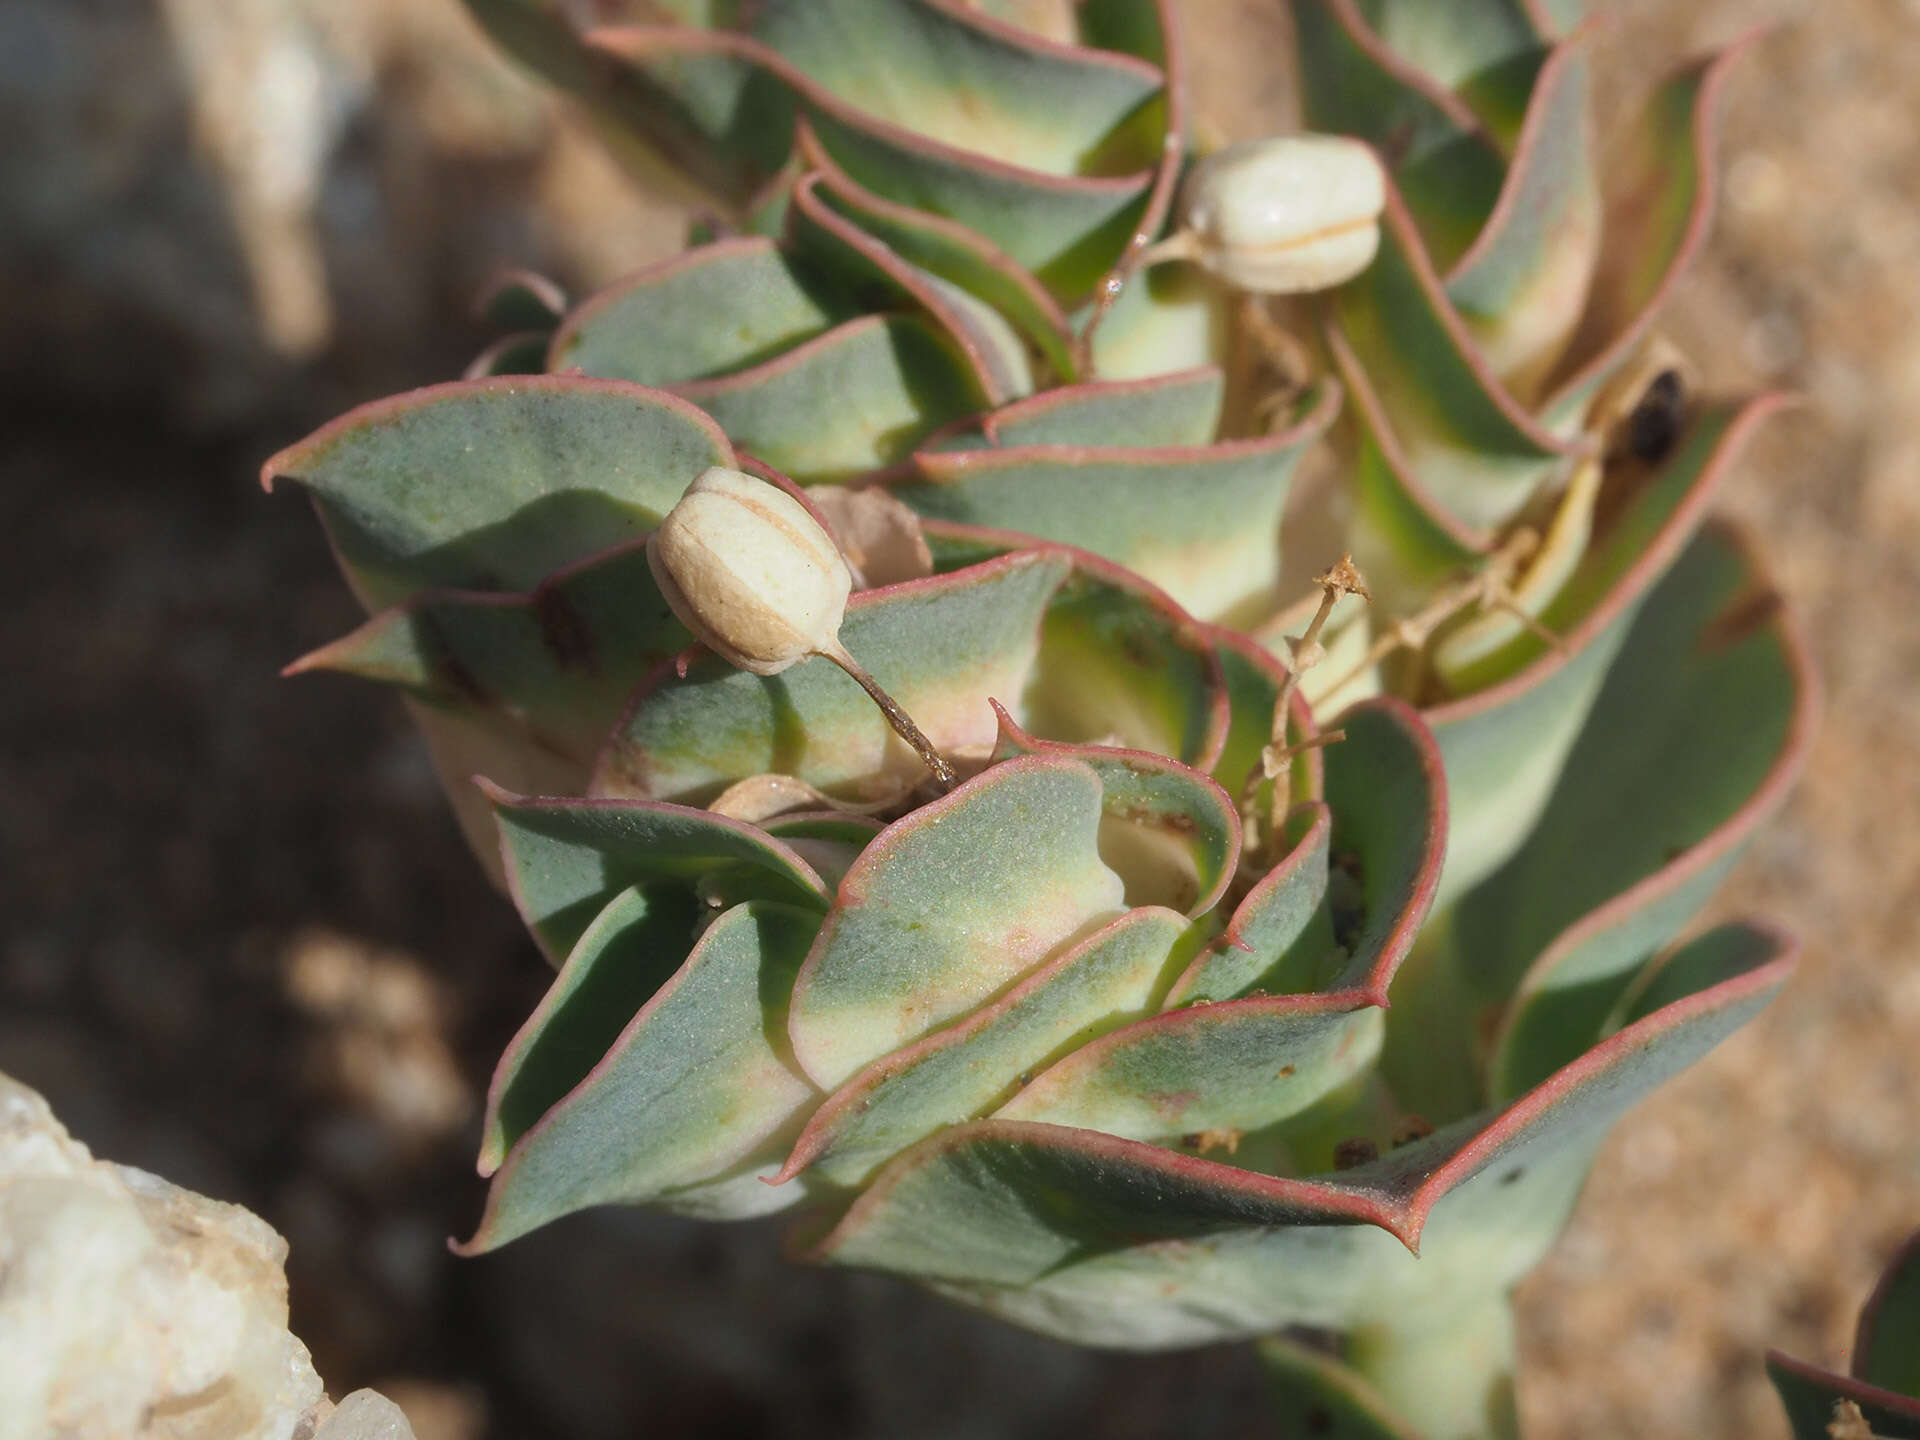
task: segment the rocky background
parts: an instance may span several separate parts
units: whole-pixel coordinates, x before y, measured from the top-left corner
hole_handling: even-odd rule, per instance
[[[786,1266],[775,1227],[720,1229],[631,1214],[579,1217],[481,1261],[452,1261],[442,1240],[470,1229],[483,1193],[470,1168],[478,1102],[492,1058],[539,994],[546,970],[464,853],[398,703],[344,680],[277,681],[278,666],[356,621],[305,507],[253,487],[258,459],[354,401],[454,374],[481,341],[467,300],[497,265],[534,264],[580,292],[678,246],[688,211],[636,197],[576,121],[491,55],[453,0],[7,0],[0,15],[0,552],[7,682],[0,692],[0,1068],[40,1091],[93,1152],[256,1210],[289,1239],[292,1319],[334,1395],[371,1383],[401,1402],[422,1440],[492,1437],[1261,1435],[1259,1377],[1235,1349],[1140,1359],[1089,1354],[1018,1336],[880,1280]],[[1760,1366],[1767,1344],[1836,1364],[1870,1280],[1920,1209],[1920,255],[1920,5],[1911,0],[1620,0],[1601,42],[1622,95],[1678,55],[1775,19],[1730,87],[1719,238],[1678,302],[1669,328],[1718,386],[1787,386],[1810,402],[1764,436],[1724,503],[1758,529],[1822,656],[1829,708],[1808,779],[1738,873],[1725,906],[1764,909],[1809,941],[1800,977],[1761,1020],[1630,1118],[1610,1147],[1563,1245],[1522,1289],[1523,1413],[1530,1437],[1778,1437],[1785,1432]],[[1276,0],[1191,0],[1205,121],[1227,136],[1273,129],[1289,115],[1285,23]]]

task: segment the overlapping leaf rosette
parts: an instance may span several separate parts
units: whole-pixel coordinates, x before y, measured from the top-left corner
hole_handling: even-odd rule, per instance
[[[558,973],[494,1077],[480,1168],[493,1179],[475,1250],[595,1203],[639,1203],[721,1218],[795,1209],[807,1258],[892,1272],[1050,1335],[1142,1349],[1307,1329],[1341,1334],[1337,1352],[1278,1337],[1267,1348],[1294,1411],[1464,1437],[1510,1428],[1508,1289],[1551,1243],[1611,1122],[1757,1011],[1782,983],[1790,942],[1765,927],[1731,923],[1675,943],[1789,781],[1808,733],[1811,688],[1801,643],[1742,538],[1702,516],[1712,487],[1772,403],[1689,399],[1655,346],[1651,318],[1706,226],[1713,63],[1681,71],[1604,151],[1588,135],[1585,39],[1549,4],[1296,4],[1308,125],[1370,141],[1389,175],[1372,266],[1287,314],[1248,306],[1173,212],[1190,159],[1171,8],[1138,0],[963,5],[927,0],[600,7],[591,26],[557,0],[469,0],[502,40],[730,203],[738,228],[568,309],[550,285],[526,277],[494,297],[511,330],[465,380],[363,407],[268,462],[310,492],[369,622],[301,663],[396,685],[419,715],[463,819]],[[696,645],[648,565],[647,538],[709,466],[754,472],[812,507],[862,580],[837,638],[965,777],[945,794],[858,684],[824,657],[755,675]],[[1296,467],[1315,448],[1336,458],[1315,513],[1324,555],[1280,537]],[[1293,366],[1275,403],[1245,393],[1255,346]],[[1361,561],[1374,603],[1313,575],[1347,548]]]

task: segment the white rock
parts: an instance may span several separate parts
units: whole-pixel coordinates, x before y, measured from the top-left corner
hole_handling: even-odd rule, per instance
[[[379,1419],[338,1429],[306,1348],[287,1331],[286,1241],[246,1209],[186,1191],[145,1172],[96,1160],[61,1127],[41,1096],[0,1074],[0,1398],[0,1440],[307,1440],[320,1428],[335,1439],[412,1440],[405,1418],[389,1401],[359,1400],[355,1413]]]

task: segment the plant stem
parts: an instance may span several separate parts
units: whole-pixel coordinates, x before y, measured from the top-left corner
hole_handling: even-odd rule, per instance
[[[1513,1391],[1513,1325],[1510,1302],[1504,1293],[1497,1292],[1424,1314],[1399,1318],[1393,1323],[1358,1327],[1347,1336],[1346,1361],[1392,1408],[1412,1421],[1427,1440],[1514,1440],[1518,1433]]]
[[[943,790],[952,790],[958,782],[956,773],[914,721],[842,645],[836,641],[817,652],[834,662],[863,688],[885,715],[892,727],[919,755]]]

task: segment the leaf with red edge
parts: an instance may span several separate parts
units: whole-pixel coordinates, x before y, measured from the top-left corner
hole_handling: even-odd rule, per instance
[[[519,376],[433,386],[356,408],[265,462],[262,484],[290,479],[310,491],[354,592],[373,610],[430,587],[527,591],[564,566],[647,533],[705,468],[733,464],[733,451],[713,421],[682,399],[637,385],[565,376]]]
[[[1038,739],[1028,734],[996,703],[1001,732],[993,757],[996,762],[1028,753],[1076,759],[1090,766],[1101,781],[1103,814],[1099,843],[1103,861],[1122,878],[1129,906],[1159,905],[1195,918],[1212,911],[1235,874],[1240,854],[1240,826],[1231,798],[1210,777],[1157,753],[1102,745],[1079,745]]]
[[[966,1013],[1043,963],[1048,955],[1093,924],[1112,918],[1124,905],[1122,881],[1101,859],[1102,786],[1094,770],[1079,760],[1040,754],[1005,761],[893,825],[851,866],[794,990],[790,1024],[794,1053],[806,1072],[823,1088],[838,1087],[869,1062]]]
[[[1204,620],[1271,603],[1278,585],[1280,517],[1296,463],[1330,424],[1339,402],[1338,387],[1323,387],[1294,426],[1270,437],[1194,447],[1153,447],[1051,443],[918,453],[914,479],[893,486],[894,493],[923,515],[953,522],[1014,531],[1080,547],[1135,571]]]
[[[1635,974],[1704,904],[1757,827],[1779,806],[1801,765],[1811,736],[1813,700],[1808,659],[1748,552],[1725,532],[1713,526],[1702,533],[1651,597],[1614,666],[1534,835],[1507,865],[1461,901],[1453,931],[1463,980],[1484,1005],[1512,999],[1495,1043],[1491,1082],[1495,1096],[1516,1094],[1590,1044]]]
[[[1853,1353],[1853,1373],[1858,1379],[1920,1400],[1920,1234],[1914,1235],[1898,1249],[1862,1310]]]
[[[1754,37],[1750,35],[1714,56],[1687,66],[1663,83],[1624,132],[1608,140],[1602,155],[1603,200],[1602,243],[1589,299],[1573,338],[1549,385],[1542,418],[1555,432],[1572,433],[1595,396],[1644,343],[1682,273],[1703,247],[1711,225],[1717,179],[1715,153],[1718,96],[1730,67]]]
[[[925,775],[923,763],[897,737],[869,696],[830,661],[815,658],[770,677],[755,676],[712,656],[690,659],[683,676],[665,667],[643,686],[599,761],[595,793],[705,802],[736,779],[777,772],[835,791],[898,790]],[[1039,630],[1047,605],[1071,571],[1072,558],[1058,550],[1030,549],[951,573],[858,593],[849,605],[839,639],[943,751],[990,747],[998,731],[989,698],[1020,696],[1039,650]]]
[[[1621,1113],[1758,1012],[1785,978],[1779,961],[1630,1025],[1498,1116],[1450,1128],[1356,1169],[1310,1179],[1279,1178],[1084,1130],[992,1120],[954,1128],[909,1150],[884,1171],[812,1253],[819,1260],[898,1272],[1043,1333],[1086,1343],[1151,1348],[1252,1336],[1292,1324],[1337,1327],[1442,1313],[1465,1293],[1498,1294],[1534,1263],[1563,1223],[1593,1154]]]
[[[480,1225],[461,1253],[482,1253],[576,1210],[607,1203],[644,1203],[717,1218],[769,1213],[803,1198],[802,1188],[761,1185],[816,1095],[782,1044],[783,1002],[819,923],[817,913],[755,901],[726,911],[703,932],[683,966],[628,1019],[603,1057],[529,1128],[520,1129],[494,1175]],[[628,891],[589,932],[556,981],[551,1004],[538,1009],[508,1052],[491,1110],[497,1116],[515,1108],[507,1091],[517,1084],[534,1085],[543,1100],[557,1075],[535,1062],[540,1050],[578,1037],[549,1037],[547,1027],[577,1020],[576,1006],[597,993],[597,967],[633,963],[620,945],[627,926],[643,919],[636,892]],[[579,1066],[578,1055],[554,1060],[558,1071]],[[590,1028],[604,1029],[605,1017],[595,1015]]]
[[[1703,407],[1662,463],[1650,471],[1625,472],[1612,481],[1611,517],[1603,519],[1579,563],[1540,616],[1562,641],[1554,651],[1529,632],[1517,632],[1506,646],[1457,674],[1470,693],[1425,712],[1442,749],[1456,803],[1442,905],[1478,884],[1508,859],[1539,818],[1617,652],[1647,595],[1688,544],[1717,488],[1760,424],[1780,405],[1778,397]]]
[[[1327,755],[1327,787],[1333,818],[1332,847],[1356,876],[1322,925],[1300,916],[1292,886],[1262,883],[1243,903],[1214,952],[1228,961],[1224,968],[1202,957],[1174,991],[1182,1008],[1123,1027],[1059,1060],[998,1112],[1001,1117],[1083,1127],[1138,1139],[1161,1139],[1193,1132],[1254,1130],[1292,1116],[1358,1074],[1375,1056],[1390,979],[1418,932],[1439,875],[1445,826],[1445,800],[1437,753],[1412,711],[1395,701],[1374,701],[1349,711],[1342,722],[1348,736]],[[1255,994],[1206,1004],[1206,992],[1224,990],[1240,944],[1251,945],[1267,965],[1248,982],[1258,985],[1267,970],[1287,965],[1275,988],[1315,988],[1318,993]]]
[[[641,543],[636,540],[562,569],[529,592],[425,590],[367,620],[360,628],[287,666],[288,675],[325,669],[395,686],[426,705],[467,714],[497,730],[507,743],[544,750],[567,761],[585,783],[598,750],[636,684],[665,659],[685,648],[692,638],[660,597]]]
[[[1601,209],[1590,113],[1590,68],[1583,43],[1574,40],[1552,53],[1534,81],[1517,147],[1497,201],[1468,250],[1452,263],[1445,280],[1447,295],[1473,333],[1490,368],[1514,394],[1530,399],[1569,341],[1585,306],[1601,240]]]
[[[832,274],[786,255],[768,238],[753,236],[714,241],[643,269],[590,296],[564,319],[553,338],[548,367],[556,371],[578,368],[587,374],[663,386],[705,379],[754,365],[822,335],[860,313],[860,307]]]
[[[510,893],[525,923],[549,958],[559,961],[570,953],[584,931],[616,893],[632,885],[672,882],[691,893],[698,887],[703,907],[719,908],[755,897],[824,910],[831,899],[818,873],[788,845],[758,827],[706,811],[653,801],[523,797],[483,784],[494,811]]]
[[[1189,926],[1182,916],[1163,908],[1136,908],[1053,957],[999,998],[948,1027],[875,1060],[833,1094],[810,1119],[782,1174],[790,1176],[810,1167],[832,1183],[857,1186],[892,1156],[940,1129],[985,1114],[1055,1056],[1074,1049],[1150,1009],[1169,957]]]

